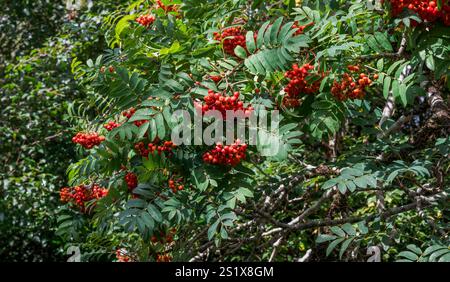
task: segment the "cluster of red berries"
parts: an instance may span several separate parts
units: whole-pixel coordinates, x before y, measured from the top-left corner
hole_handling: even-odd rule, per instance
[[[107,131],[111,131],[115,128],[119,127],[121,125],[113,121],[111,121],[107,123],[103,126]]]
[[[440,10],[438,8],[437,1],[421,0],[390,0],[391,7],[393,16],[398,16],[403,10],[408,9],[418,14],[422,20],[429,22],[433,22],[440,19],[445,25],[450,26],[450,4],[448,0],[443,1],[442,6]]]
[[[230,55],[235,56],[235,55],[234,51],[237,46],[242,46],[245,50],[246,46],[246,42],[245,31],[241,28],[243,27],[237,26],[239,27],[231,27],[224,29],[221,33],[217,32],[214,33],[214,40],[220,41],[222,42],[223,40],[223,48],[225,52],[226,53]]]
[[[331,91],[332,95],[337,99],[341,101],[344,101],[348,99],[363,99],[365,96],[365,89],[372,84],[372,80],[364,73],[360,73],[358,79],[353,78],[350,73],[344,73],[340,82],[334,81]],[[348,69],[351,73],[355,73],[359,72],[360,68],[358,66],[354,66],[350,65]],[[378,79],[378,75],[374,75],[374,79]]]
[[[178,6],[174,4],[168,5],[164,5],[161,0],[156,0],[157,8],[159,8],[163,9],[166,13],[171,12],[176,12],[178,10]]]
[[[203,161],[211,164],[218,165],[235,166],[239,164],[241,160],[245,158],[247,146],[246,144],[241,144],[240,140],[236,140],[234,144],[225,146],[221,143],[217,143],[215,148],[208,152],[203,155]]]
[[[302,94],[314,94],[319,90],[321,82],[320,78],[313,81],[308,81],[309,78],[314,75],[318,75],[311,72],[315,67],[309,64],[306,64],[301,67],[294,63],[292,70],[286,72],[284,76],[290,79],[289,83],[284,89],[284,90],[289,98],[298,98]]]
[[[91,133],[82,133],[80,132],[75,135],[72,139],[73,142],[79,144],[85,148],[88,149],[94,148],[93,147],[101,144],[105,139],[105,137],[103,136],[97,135],[99,134],[95,132]]]
[[[172,261],[172,257],[168,254],[167,253],[163,254],[158,254],[160,253],[156,254],[156,262],[170,262]]]
[[[166,243],[169,244],[173,242],[173,237],[175,234],[177,229],[173,228],[166,234],[166,233],[161,231],[159,235],[159,237],[154,235],[151,238],[151,242],[154,243],[158,243],[158,242],[162,244]]]
[[[172,141],[164,141],[161,146],[154,143],[150,143],[146,146],[143,141],[136,144],[135,145],[135,150],[143,157],[149,157],[147,156],[151,153],[153,154],[156,150],[160,155],[163,151],[164,152],[168,153],[169,157],[171,155],[172,151],[176,146]]]
[[[136,20],[136,22],[143,26],[147,28],[152,24],[153,24],[156,19],[155,16],[151,15],[140,15]]]
[[[306,25],[299,25],[297,20],[292,26],[292,28],[296,28],[298,29],[295,33],[295,35],[298,35],[303,34],[305,29],[309,26],[315,24],[312,22]]]
[[[137,187],[138,185],[138,178],[135,173],[129,172],[125,175],[125,181],[127,184],[129,191],[131,191]]]
[[[64,203],[71,203],[79,207],[83,211],[85,211],[85,203],[93,200],[102,198],[108,194],[108,190],[97,185],[93,183],[92,187],[90,187],[83,185],[72,187],[65,187],[60,190],[60,200]]]
[[[136,113],[136,109],[134,108],[130,108],[129,110],[122,112],[122,115],[128,119],[129,119]],[[133,122],[138,127],[139,127],[149,121],[147,120],[137,120]]]
[[[116,250],[116,258],[118,262],[129,262],[131,261],[131,257],[128,254],[127,250],[123,249],[120,249]]]
[[[168,184],[169,188],[171,189],[173,193],[177,193],[177,191],[180,191],[184,189],[184,185],[182,184],[183,182],[183,178],[179,178],[177,179],[171,178],[173,179],[169,179]]]
[[[222,115],[222,117],[226,117],[226,111],[243,111],[246,117],[250,116],[254,108],[250,105],[244,109],[244,103],[239,100],[240,94],[239,92],[234,92],[232,96],[227,96],[223,94],[216,93],[212,90],[208,90],[208,95],[204,97],[204,103],[203,105],[196,103],[195,105],[197,109],[201,110],[203,115],[209,111],[214,110],[219,111]]]

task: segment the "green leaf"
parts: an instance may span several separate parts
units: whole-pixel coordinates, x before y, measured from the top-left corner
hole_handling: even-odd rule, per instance
[[[119,42],[121,33],[129,26],[129,22],[130,20],[134,20],[136,16],[135,14],[131,15],[126,15],[120,19],[115,27],[115,32],[116,42]]]
[[[425,256],[427,256],[434,252],[438,250],[447,248],[447,247],[439,245],[435,245],[431,246],[426,249],[425,250],[423,254]]]
[[[148,123],[145,123],[139,127],[138,135],[137,138],[140,139],[147,133],[150,125],[150,123],[146,122]]]
[[[389,40],[385,34],[378,32],[375,33],[375,38],[381,47],[382,47],[387,51],[392,52],[394,51],[389,41]]]
[[[408,103],[407,94],[406,96],[407,91],[407,87],[403,82],[399,87],[399,96],[401,101],[403,105],[404,106],[406,107]]]
[[[118,67],[116,70],[116,72],[118,75],[124,82],[129,83],[129,77],[128,70],[126,68],[122,67]]]
[[[410,251],[403,251],[398,254],[399,257],[403,257],[406,258],[411,261],[416,261],[418,260],[418,256],[414,253]]]
[[[369,230],[368,229],[365,224],[365,221],[362,221],[357,223],[359,231],[362,233],[360,234],[364,234],[363,235],[368,233]]]
[[[392,81],[391,77],[387,76],[384,81],[383,86],[383,96],[387,99],[389,95],[391,85],[391,81]]]
[[[421,249],[416,246],[412,244],[409,245],[408,244],[406,248],[410,250],[416,254],[419,255],[423,254],[422,253]]]
[[[243,187],[239,188],[237,192],[240,194],[241,194],[246,197],[253,197],[253,192],[246,188],[241,188]]]
[[[378,60],[377,63],[377,68],[379,71],[383,71],[384,67],[384,59],[382,58]]]
[[[322,189],[329,189],[336,185],[338,184],[336,183],[338,183],[336,179],[331,179],[327,181],[322,185]]]
[[[333,240],[337,238],[335,235],[323,234],[319,234],[319,235],[316,240],[316,243],[321,243]]]
[[[169,79],[164,83],[164,87],[165,86],[169,88],[173,91],[177,93],[182,93],[184,89],[184,87],[177,81],[173,79]]]
[[[153,230],[155,224],[153,218],[145,211],[143,211],[140,217],[146,226],[151,230]]]
[[[223,225],[222,225],[220,230],[220,234],[222,239],[228,239],[228,233]]]
[[[340,237],[345,237],[346,234],[345,233],[340,227],[336,226],[332,226],[330,229],[333,233]]]
[[[160,113],[155,116],[155,121],[157,130],[157,134],[159,138],[159,139],[163,140],[165,138],[166,134],[166,129],[163,115]]]
[[[387,73],[388,75],[392,75],[395,70],[396,69],[402,64],[404,63],[404,60],[399,60],[394,63],[388,68]]]
[[[246,46],[249,53],[252,54],[256,51],[256,45],[254,37],[254,35],[253,31],[248,31],[246,35]]]
[[[448,249],[444,249],[438,250],[432,253],[429,258],[429,262],[436,262],[439,257],[445,254],[450,254],[450,250],[447,248]]]
[[[326,250],[326,256],[329,256],[333,250],[337,247],[337,245],[345,240],[345,238],[339,238],[334,241],[330,243]]]
[[[283,21],[283,17],[279,17],[273,24],[271,27],[270,34],[270,43],[271,45],[275,45],[278,43],[277,36],[280,30],[281,25]]]
[[[270,23],[270,21],[266,21],[261,27],[258,32],[257,39],[257,48],[259,49],[263,46],[264,42],[264,34],[266,31],[266,30]]]
[[[392,93],[394,98],[397,99],[398,99],[400,93],[399,92],[399,88],[400,86],[398,81],[396,80],[394,80],[392,84]]]
[[[349,223],[347,223],[341,226],[342,230],[344,230],[347,234],[351,236],[355,236],[356,235],[356,231],[354,227]]]
[[[247,52],[242,46],[238,45],[238,47],[237,45],[234,51],[237,57],[241,58],[242,59],[248,58],[247,57]]]
[[[130,199],[129,201],[128,199],[127,205],[126,203],[127,208],[144,208],[146,206],[146,202],[144,200],[140,199]]]
[[[365,177],[358,177],[354,179],[354,183],[360,188],[364,188],[363,189],[367,188],[367,182]]]
[[[351,243],[355,238],[356,237],[351,237],[353,238],[350,238],[344,241],[341,246],[339,254],[339,258],[341,259],[343,255],[348,248]]]
[[[154,220],[158,222],[162,222],[163,218],[161,213],[160,212],[154,205],[150,204],[147,206],[147,210]]]
[[[343,194],[345,194],[347,190],[347,186],[344,184],[346,183],[340,182],[338,184],[338,190]]]
[[[220,223],[220,219],[217,219],[208,229],[207,233],[208,237],[208,240],[211,240],[214,236],[217,230],[217,228]]]
[[[439,258],[438,262],[450,262],[450,253],[446,253],[448,254],[443,255]]]

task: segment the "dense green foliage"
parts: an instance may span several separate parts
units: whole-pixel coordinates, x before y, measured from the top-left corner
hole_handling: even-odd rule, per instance
[[[3,56],[0,56],[0,69],[3,68],[5,63],[10,60],[25,53],[30,50],[43,44],[48,37],[53,36],[63,22],[65,14],[64,1],[45,1],[23,0],[6,0],[2,2],[2,8],[0,16],[0,30],[2,31],[0,39],[0,52]]]
[[[79,247],[82,261],[325,261],[365,261],[379,258],[383,261],[450,261],[448,196],[450,180],[450,118],[448,108],[450,81],[450,28],[440,21],[426,22],[409,10],[393,16],[389,2],[373,5],[371,1],[274,1],[212,0],[160,1],[140,0],[112,7],[95,2],[98,7],[80,15],[81,26],[72,21],[40,47],[5,67],[1,88],[4,120],[0,121],[3,195],[0,239],[12,245],[0,251],[11,259],[29,258],[43,251],[30,249],[28,257],[22,252],[37,237],[40,246],[53,245],[42,259],[56,259],[56,248]],[[180,119],[173,118],[174,112],[183,109],[192,114],[208,102],[208,90],[230,97],[238,91],[242,107],[258,114],[277,109],[281,115],[279,132],[258,126],[257,144],[244,148],[246,157],[233,159],[233,167],[212,159],[225,153],[211,145],[170,145],[171,135]],[[239,46],[233,45],[226,36],[229,27],[237,27],[243,37]],[[94,132],[102,137],[93,148],[79,140]],[[85,146],[70,144],[70,140],[77,132],[82,138],[73,140]],[[68,204],[61,206],[57,190],[64,186],[60,198]],[[199,136],[191,126],[190,142]],[[92,192],[104,186],[107,196]],[[300,76],[293,64],[306,68]],[[203,129],[213,120],[204,118]],[[440,10],[448,1],[438,1]],[[152,152],[153,144],[163,152]],[[61,176],[67,167],[66,183]]]

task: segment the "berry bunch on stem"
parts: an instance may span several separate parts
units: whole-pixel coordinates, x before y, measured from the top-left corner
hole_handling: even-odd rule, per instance
[[[298,101],[299,96],[306,94],[308,95],[317,93],[320,87],[322,77],[317,74],[312,72],[315,67],[309,64],[305,64],[299,68],[298,64],[294,64],[291,70],[286,72],[285,75],[286,78],[290,79],[289,83],[284,89],[286,95],[283,101],[283,105],[288,107],[292,107],[300,105],[300,101]]]
[[[183,178],[177,178],[171,177],[173,178],[169,179],[168,184],[169,188],[171,189],[173,193],[177,193],[178,191],[182,191],[184,188],[183,182]]]
[[[440,20],[446,25],[450,27],[450,4],[448,0],[443,0],[441,9],[438,8],[437,0],[432,1],[426,0],[389,0],[392,10],[392,14],[395,18],[405,10],[410,10],[418,14],[421,19],[428,22],[434,22]]]
[[[161,145],[157,145],[158,141],[158,140],[153,141],[155,142],[147,144],[146,146],[144,142],[140,142],[136,144],[135,145],[135,150],[143,157],[149,158],[148,157],[148,156],[151,152],[152,154],[156,151],[160,154],[163,152],[167,153],[167,156],[170,157],[174,148],[177,146],[175,145],[174,145],[172,141],[163,141]]]
[[[213,165],[236,166],[245,158],[246,154],[247,144],[241,144],[240,140],[236,140],[233,145],[228,145],[224,146],[223,144],[219,143],[216,144],[215,148],[208,152],[203,155],[203,159],[205,163],[213,164]]]
[[[138,178],[135,173],[129,172],[125,175],[125,181],[128,187],[129,192],[130,191],[133,191],[138,185]]]
[[[121,125],[113,121],[110,121],[103,126],[107,131],[111,131],[115,128],[119,127]]]
[[[145,27],[148,28],[153,24],[156,19],[155,16],[147,14],[148,15],[143,15],[139,16],[136,20],[136,22]]]
[[[90,187],[83,185],[72,187],[65,187],[60,190],[60,200],[64,203],[71,203],[79,208],[82,212],[86,211],[85,207],[85,203],[93,200],[97,200],[102,198],[107,195],[108,191],[106,188],[103,188],[96,184],[94,184]]]
[[[365,89],[373,83],[369,76],[363,73],[359,73],[357,80],[350,74],[354,73],[358,73],[361,69],[357,66],[349,65],[348,69],[351,73],[344,73],[340,81],[334,81],[331,91],[332,95],[339,101],[344,101],[348,99],[363,99],[365,96]],[[379,76],[374,75],[374,80]]]
[[[97,146],[101,144],[105,139],[105,137],[104,136],[100,136],[99,134],[95,132],[89,133],[85,133],[79,132],[81,133],[77,133],[72,139],[72,142],[79,144],[85,148],[87,149],[91,149],[95,146]]]
[[[214,40],[220,41],[223,42],[223,46],[224,52],[230,55],[235,56],[235,55],[234,51],[237,46],[240,46],[246,49],[246,44],[245,31],[239,26],[235,27],[231,27],[224,29],[221,33],[217,32],[214,33]]]
[[[208,111],[215,110],[220,112],[225,119],[226,115],[226,111],[242,111],[246,117],[250,116],[254,109],[250,104],[248,107],[244,107],[244,103],[239,99],[240,93],[235,91],[232,96],[227,96],[220,93],[216,93],[212,90],[208,90],[208,95],[204,97],[204,102],[206,102],[202,105],[196,103],[197,109],[202,111],[203,114],[207,113]]]

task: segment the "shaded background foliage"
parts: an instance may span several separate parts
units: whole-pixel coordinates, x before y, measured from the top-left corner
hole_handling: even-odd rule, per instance
[[[0,7],[0,92],[1,96],[0,145],[0,240],[0,260],[9,261],[39,261],[60,260],[64,258],[61,247],[62,242],[55,234],[55,213],[60,204],[58,191],[65,182],[64,177],[67,163],[76,159],[76,153],[71,142],[71,133],[67,131],[68,123],[67,109],[70,103],[86,96],[76,84],[71,73],[72,58],[76,56],[85,59],[103,51],[104,45],[101,27],[102,18],[118,4],[125,1],[95,1],[94,6],[74,12],[66,11],[66,1],[7,1]]]
[[[65,13],[65,2],[61,0],[56,1],[12,0],[5,0],[1,2],[0,19],[0,30],[2,31],[0,35],[0,68],[9,60],[24,54],[28,51],[43,44],[49,36],[53,36],[64,21]]]

